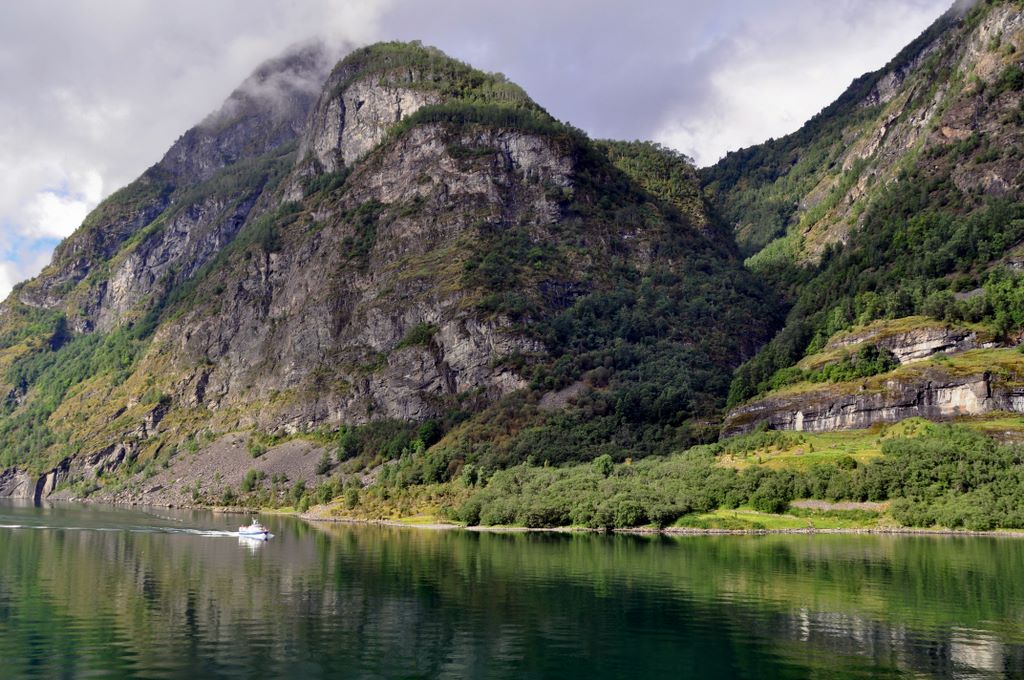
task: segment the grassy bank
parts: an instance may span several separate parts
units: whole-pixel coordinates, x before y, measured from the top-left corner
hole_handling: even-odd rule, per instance
[[[820,434],[763,431],[668,456],[618,462],[605,455],[585,464],[561,466],[520,465],[498,471],[467,470],[453,482],[402,485],[383,475],[373,484],[317,508],[317,517],[418,523],[535,528],[575,527],[600,530],[643,529],[728,531],[883,530],[922,528],[980,531],[1024,528],[1024,509],[1018,508],[1018,499],[1024,496],[1024,452],[1019,444],[1002,443],[991,435],[1024,430],[1024,420],[996,416],[963,423],[940,425],[917,419],[869,430]]]

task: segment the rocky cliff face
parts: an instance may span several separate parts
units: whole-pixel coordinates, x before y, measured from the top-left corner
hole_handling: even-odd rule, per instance
[[[818,432],[868,428],[878,423],[893,423],[912,417],[940,420],[982,415],[996,411],[1024,413],[1024,388],[1016,381],[1007,382],[987,373],[962,376],[952,375],[940,369],[930,369],[912,377],[897,377],[868,381],[849,391],[850,385],[828,386],[792,393],[781,392],[740,407],[730,412],[723,427],[723,437],[746,433],[759,426],[779,430]]]
[[[750,267],[772,282],[792,304],[786,324],[757,357],[737,370],[729,396],[732,405],[763,397],[801,371],[814,370],[870,344],[906,364],[938,355],[953,355],[1019,343],[1022,321],[1014,310],[1024,280],[1012,272],[1014,254],[1024,240],[1024,195],[1021,191],[1024,132],[1024,12],[1019,2],[995,1],[958,3],[883,69],[857,79],[843,95],[793,135],[734,153],[704,173],[706,186],[734,226]],[[972,366],[978,376],[992,367]],[[867,325],[868,333],[850,330]]]
[[[864,330],[839,334],[827,343],[823,351],[827,353],[836,350],[850,349],[869,344],[889,351],[902,364],[918,361],[940,354],[955,354],[974,349],[990,349],[1000,346],[989,334],[981,334],[976,330],[939,323],[920,317],[914,326],[905,330],[895,329],[888,322],[879,322]],[[910,320],[902,320],[898,323],[905,325]]]
[[[385,80],[369,81],[364,78],[348,84],[356,75],[356,65],[333,72],[313,113],[299,147],[299,158],[313,157],[325,172],[333,172],[354,162],[374,148],[383,138],[385,133],[400,120],[426,105],[439,103],[442,97],[437,92],[415,89],[417,72],[405,73],[405,79],[393,76]]]
[[[523,377],[494,362],[503,357],[541,352],[544,348],[501,316],[481,319],[473,306],[475,293],[460,286],[461,267],[472,254],[470,245],[488,224],[530,222],[538,241],[553,240],[560,208],[546,197],[547,187],[569,186],[572,162],[553,140],[514,131],[481,130],[454,135],[439,124],[418,127],[355,171],[350,189],[340,201],[322,201],[287,227],[279,250],[212,277],[211,284],[232,292],[199,307],[166,330],[167,352],[180,370],[189,371],[198,358],[214,367],[198,371],[205,385],[204,403],[213,409],[278,396],[259,416],[263,425],[286,421],[293,429],[321,422],[363,422],[374,415],[415,421],[440,414],[446,397],[481,389],[493,398],[526,385]],[[452,159],[449,148],[475,148],[474,161]],[[316,368],[331,365],[332,381],[323,385]],[[351,218],[362,209],[369,226]],[[368,238],[361,252],[353,252],[360,238]],[[415,343],[402,341],[417,332],[423,334]]]
[[[1023,387],[1024,363],[1018,350],[1003,345],[986,329],[968,328],[921,317],[876,321],[862,328],[835,334],[824,346],[822,351],[801,360],[796,367],[804,371],[804,382],[772,390],[730,410],[724,423],[723,436],[746,433],[760,426],[772,429],[819,432],[867,428],[879,423],[892,423],[912,417],[940,420],[983,415],[994,412],[1024,413]],[[829,365],[848,359],[867,346],[890,352],[899,365],[878,375],[829,384],[805,382],[812,371],[822,371]]]
[[[31,478],[13,472],[0,488],[37,495],[100,484],[146,466],[175,462],[199,440],[242,430],[261,436],[317,432],[322,437],[366,423],[387,423],[399,434],[429,419],[434,430],[459,427],[475,448],[446,456],[440,474],[451,475],[476,456],[500,454],[507,462],[552,449],[536,440],[546,435],[586,457],[636,440],[651,450],[694,435],[692,421],[715,413],[730,369],[766,338],[752,320],[772,305],[739,262],[700,195],[694,170],[683,157],[651,145],[599,145],[554,120],[516,86],[418,45],[392,43],[356,50],[326,75],[318,51],[303,51],[262,67],[218,112],[181,138],[157,166],[103,204],[61,248],[43,275],[19,288],[0,314],[0,385],[9,395],[0,418],[0,443],[22,440],[4,456],[4,466],[33,470]],[[570,398],[540,401],[573,385]],[[510,416],[495,427],[491,407]]]
[[[857,79],[843,95],[793,135],[732,153],[705,173],[705,182],[736,231],[742,247],[751,255],[778,238],[774,248],[802,264],[817,263],[828,247],[849,242],[850,234],[864,224],[868,206],[878,199],[881,189],[894,182],[918,161],[940,170],[952,159],[951,179],[963,193],[979,192],[993,196],[1021,199],[1018,177],[1024,166],[1016,154],[979,153],[991,146],[1005,150],[1021,145],[1021,128],[1014,115],[1023,98],[1014,76],[1024,53],[1024,14],[1015,2],[979,3],[958,3],[884,68]],[[927,152],[978,137],[983,134],[986,144],[964,145],[955,159]]]

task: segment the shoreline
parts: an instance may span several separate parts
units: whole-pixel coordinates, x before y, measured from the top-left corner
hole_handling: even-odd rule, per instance
[[[149,504],[137,502],[117,502],[77,498],[56,500],[62,502],[104,505],[115,507],[148,507],[187,510],[203,510],[216,514],[226,515],[261,514],[296,518],[311,524],[342,524],[447,531],[459,530],[476,533],[506,533],[611,534],[657,536],[755,536],[778,535],[854,535],[1024,538],[1024,529],[1002,529],[978,531],[963,529],[897,527],[832,528],[805,527],[772,529],[735,529],[680,527],[655,528],[650,526],[607,530],[587,527],[572,527],[469,526],[443,522],[405,522],[398,520],[327,517],[312,513],[284,512],[270,508],[248,508],[229,506],[209,506],[185,504]]]
[[[584,527],[543,527],[539,528],[504,526],[467,526],[442,522],[407,523],[396,520],[377,520],[324,517],[306,513],[293,515],[299,519],[315,524],[343,524],[446,531],[458,530],[479,533],[579,533],[660,536],[735,536],[788,535],[842,535],[984,537],[1024,538],[1024,530],[994,530],[982,531],[896,527],[847,528],[728,529],[673,527],[662,529],[643,527],[607,530]]]

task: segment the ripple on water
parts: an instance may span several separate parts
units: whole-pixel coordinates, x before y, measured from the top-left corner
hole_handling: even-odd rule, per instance
[[[127,510],[0,507],[0,668],[4,677],[493,677],[497,678],[708,677],[1004,677],[1024,668],[1024,541],[844,536],[700,537],[679,538],[572,535],[488,535],[365,527],[312,527],[284,518],[267,519],[277,537],[255,547],[237,539],[231,518],[201,513],[148,514]]]

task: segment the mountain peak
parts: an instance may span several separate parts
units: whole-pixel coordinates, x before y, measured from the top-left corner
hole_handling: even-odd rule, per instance
[[[161,167],[187,182],[204,181],[221,168],[243,159],[258,156],[298,138],[304,128],[310,110],[319,94],[331,67],[332,53],[323,42],[315,41],[292,46],[281,55],[263,63],[237,88],[232,92],[221,107],[183,135],[171,148],[160,163]]]
[[[317,171],[332,172],[351,164],[379,143],[394,125],[422,108],[455,103],[476,106],[496,106],[541,111],[522,89],[499,74],[486,73],[448,56],[439,49],[416,42],[381,42],[358,49],[346,56],[334,67],[311,117],[299,149],[299,159],[314,157],[318,164]]]

